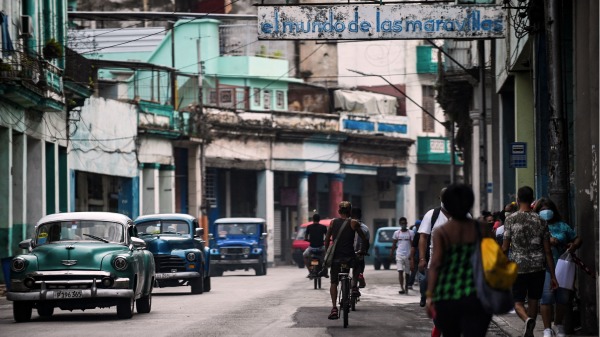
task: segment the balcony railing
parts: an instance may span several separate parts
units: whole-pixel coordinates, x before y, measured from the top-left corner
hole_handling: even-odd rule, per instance
[[[3,58],[0,64],[0,83],[13,82],[19,82],[26,87],[42,96],[45,95],[44,90],[51,90],[62,95],[63,89],[62,81],[63,71],[49,62],[40,58],[33,57],[23,52],[13,52],[11,57]]]

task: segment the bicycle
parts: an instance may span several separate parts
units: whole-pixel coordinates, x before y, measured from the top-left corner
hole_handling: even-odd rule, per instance
[[[347,262],[343,262],[340,266],[340,272],[338,277],[340,290],[338,288],[339,305],[343,318],[343,327],[347,329],[348,323],[348,318],[349,312],[353,302],[352,296],[351,285],[350,267]]]

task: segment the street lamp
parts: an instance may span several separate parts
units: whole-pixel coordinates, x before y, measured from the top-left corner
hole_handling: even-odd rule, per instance
[[[451,171],[450,176],[450,182],[452,185],[455,181],[455,151],[454,122],[449,121],[445,122],[442,122],[439,120],[430,112],[410,97],[402,90],[385,78],[384,76],[376,74],[369,74],[359,71],[351,69],[346,69],[349,71],[358,74],[362,76],[370,76],[379,77],[387,83],[406,98],[418,107],[435,121],[442,125],[447,130],[450,132],[450,146],[451,150],[450,167]]]

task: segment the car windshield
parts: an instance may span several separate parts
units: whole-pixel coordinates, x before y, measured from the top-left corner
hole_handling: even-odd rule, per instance
[[[70,221],[56,222],[43,224],[38,227],[36,235],[36,245],[42,245],[55,242],[68,241],[85,241],[108,242],[115,242],[120,243],[124,242],[124,226],[120,223],[107,221],[91,220],[74,220]]]
[[[381,230],[380,232],[379,230],[378,241],[381,242],[392,242],[393,240],[393,232],[394,234],[395,230]]]
[[[165,234],[186,235],[190,235],[190,228],[189,224],[185,221],[181,220],[150,220],[152,221],[147,221],[136,223],[136,227],[140,236],[147,235]]]
[[[236,223],[234,224],[218,224],[217,228],[217,232],[218,238],[222,239],[230,237],[241,236],[258,235],[259,225],[254,223]]]
[[[301,227],[298,231],[296,236],[296,240],[305,240],[306,228],[308,227]]]

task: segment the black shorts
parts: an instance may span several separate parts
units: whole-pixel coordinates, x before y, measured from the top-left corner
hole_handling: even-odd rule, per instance
[[[338,279],[341,268],[341,264],[343,263],[347,264],[348,268],[354,268],[355,264],[355,260],[354,256],[349,258],[335,259],[332,262],[330,272],[330,278],[331,284],[336,284],[340,281]]]
[[[533,300],[538,300],[542,298],[543,291],[545,278],[545,270],[535,272],[518,274],[517,278],[512,288],[513,292],[513,297],[515,302],[525,302],[526,298]]]

